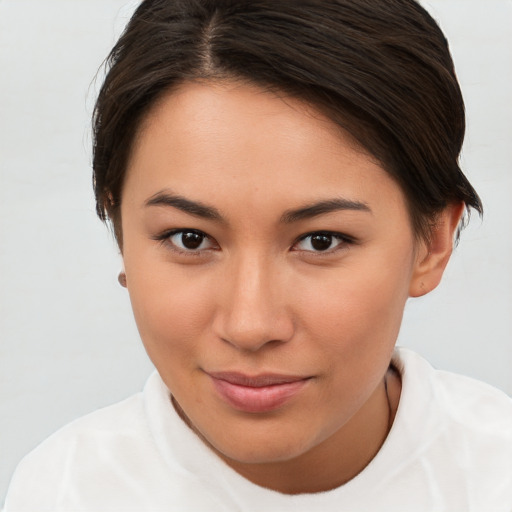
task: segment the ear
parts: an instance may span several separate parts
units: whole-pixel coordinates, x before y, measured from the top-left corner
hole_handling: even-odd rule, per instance
[[[120,271],[118,275],[118,281],[121,286],[125,288],[127,288],[127,280],[125,271],[124,266],[124,261],[123,261],[121,270]]]
[[[437,287],[440,282],[445,269],[453,250],[454,236],[464,210],[464,202],[449,205],[437,216],[435,224],[432,229],[430,240],[421,242],[418,249],[412,277],[410,283],[409,293],[410,297],[417,297],[425,295]]]

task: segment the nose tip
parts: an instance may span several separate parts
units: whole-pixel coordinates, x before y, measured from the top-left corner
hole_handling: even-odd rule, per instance
[[[222,313],[219,332],[221,339],[241,350],[255,352],[267,345],[274,345],[289,341],[293,335],[293,324],[289,315],[284,307],[267,297],[256,302],[253,297],[246,296],[237,298],[232,306]]]
[[[285,288],[277,277],[262,272],[256,265],[252,265],[250,269],[243,272],[231,273],[231,277],[224,284],[224,289],[220,294],[223,299],[216,318],[216,330],[219,338],[240,350],[255,352],[268,345],[275,345],[289,341],[292,337],[294,332],[294,326],[290,309],[287,303]]]

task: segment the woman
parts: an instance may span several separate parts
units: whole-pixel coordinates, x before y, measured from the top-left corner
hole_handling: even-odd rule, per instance
[[[119,282],[128,289],[142,341],[158,372],[151,377],[142,394],[78,420],[46,441],[20,464],[6,502],[6,510],[506,510],[512,508],[512,403],[503,393],[469,379],[436,371],[414,353],[394,349],[407,297],[424,296],[439,284],[466,209],[482,210],[480,199],[457,164],[464,133],[463,103],[444,36],[429,15],[413,1],[194,1],[145,0],[109,57],[110,68],[97,102],[95,119],[94,182],[99,217],[112,222],[125,264]]]

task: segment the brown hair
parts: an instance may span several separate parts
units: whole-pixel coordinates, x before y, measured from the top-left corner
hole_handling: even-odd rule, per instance
[[[425,10],[413,0],[143,0],[106,61],[109,69],[96,104],[94,119],[94,149],[93,166],[97,213],[102,220],[113,219],[116,236],[121,244],[119,213],[124,176],[134,138],[143,118],[162,95],[183,82],[194,80],[244,80],[265,88],[281,91],[308,102],[353,136],[363,148],[376,158],[401,187],[407,199],[413,226],[417,235],[428,237],[429,229],[437,214],[450,203],[463,201],[468,211],[471,207],[482,213],[481,200],[457,164],[465,129],[464,105],[446,39],[437,24]]]

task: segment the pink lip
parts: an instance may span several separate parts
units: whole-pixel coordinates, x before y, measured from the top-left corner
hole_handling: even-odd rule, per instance
[[[221,397],[233,407],[244,412],[255,413],[269,412],[282,406],[302,390],[309,380],[309,377],[301,377],[270,374],[255,376],[249,376],[235,372],[221,372],[217,373],[207,373],[211,378],[215,388]]]

